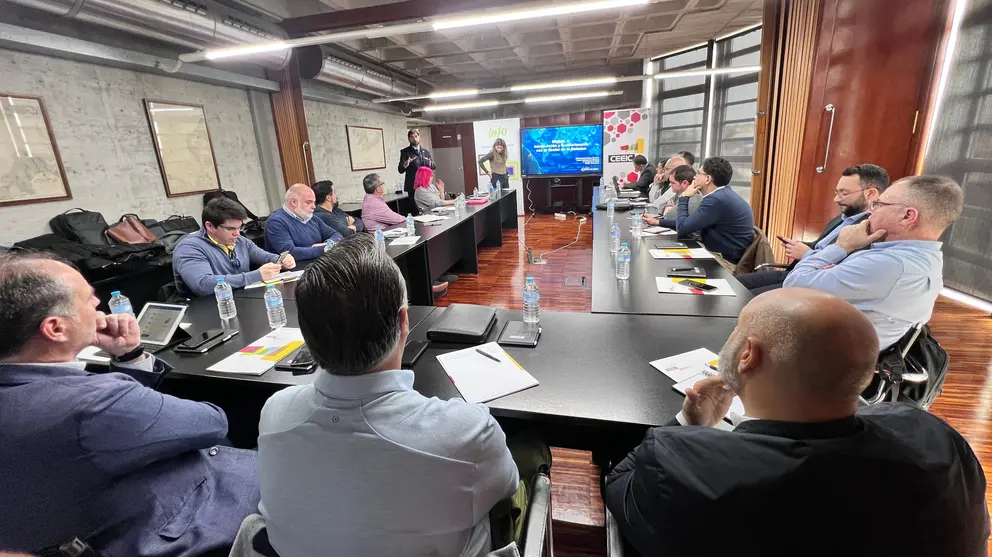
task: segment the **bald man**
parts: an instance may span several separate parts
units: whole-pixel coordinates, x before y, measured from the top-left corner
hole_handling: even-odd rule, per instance
[[[677,423],[649,430],[642,444],[607,475],[604,498],[624,537],[643,557],[675,555],[810,555],[986,556],[990,519],[985,501],[986,480],[979,462],[965,440],[942,420],[907,405],[887,403],[859,409],[859,394],[871,378],[879,345],[871,323],[861,312],[840,298],[809,289],[785,288],[756,296],[741,313],[737,326],[719,354],[719,375],[701,381],[689,390]],[[736,428],[715,429],[727,413],[735,393],[742,401],[746,416],[733,416]]]
[[[668,159],[661,170],[655,175],[654,181],[649,192],[649,206],[654,208],[656,213],[661,214],[667,202],[675,196],[675,192],[671,192],[670,185],[671,175],[675,168],[687,164],[685,160],[679,156],[675,156]]]
[[[320,256],[328,243],[335,243],[342,239],[342,235],[319,219],[313,219],[316,202],[315,192],[306,184],[295,184],[287,190],[285,205],[267,218],[265,229],[265,250],[271,253],[289,252],[295,259],[297,263],[311,260]]]

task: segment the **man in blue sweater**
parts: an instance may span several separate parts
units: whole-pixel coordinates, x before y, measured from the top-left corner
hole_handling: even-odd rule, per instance
[[[291,254],[278,255],[261,250],[252,241],[240,236],[242,223],[248,218],[244,208],[228,198],[220,197],[209,202],[204,208],[202,215],[203,228],[199,231],[188,235],[177,246],[173,254],[173,266],[178,292],[187,297],[212,295],[219,277],[223,277],[232,288],[239,288],[263,280],[270,280],[284,269],[292,269],[297,264]],[[251,270],[254,265],[259,268]]]
[[[749,204],[727,186],[730,182],[733,172],[732,166],[726,159],[719,157],[710,157],[703,162],[692,184],[681,195],[678,202],[676,220],[664,219],[659,222],[660,226],[677,230],[679,237],[686,237],[696,232],[700,233],[704,247],[709,251],[718,253],[730,263],[738,263],[754,238],[753,215]],[[689,206],[690,199],[696,195],[702,195],[703,199],[697,210],[690,215]]]
[[[306,184],[295,184],[287,190],[285,206],[268,217],[265,228],[265,247],[267,251],[274,253],[290,252],[297,261],[305,261],[315,259],[323,253],[327,243],[332,243],[342,240],[342,235],[319,219],[313,218],[316,202],[315,192]]]

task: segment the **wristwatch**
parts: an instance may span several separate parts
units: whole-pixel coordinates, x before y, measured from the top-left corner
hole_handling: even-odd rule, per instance
[[[128,363],[139,358],[144,355],[145,349],[140,345],[133,350],[129,352],[119,356],[112,356],[111,361],[118,364]]]

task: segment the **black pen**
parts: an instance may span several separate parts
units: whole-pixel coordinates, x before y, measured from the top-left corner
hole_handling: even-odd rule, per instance
[[[494,356],[484,351],[479,348],[474,349],[480,354],[498,363],[501,363],[501,360]]]

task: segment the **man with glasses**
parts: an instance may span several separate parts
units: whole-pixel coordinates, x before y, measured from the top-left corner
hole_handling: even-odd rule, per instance
[[[864,222],[842,228],[835,242],[804,257],[786,279],[783,285],[812,288],[833,294],[846,300],[863,312],[874,324],[882,351],[900,340],[915,323],[927,322],[931,316],[934,303],[942,286],[942,257],[940,237],[946,228],[961,215],[963,204],[962,188],[952,179],[939,176],[911,176],[897,181],[870,204],[870,214]]]
[[[405,217],[390,209],[383,198],[385,185],[378,174],[373,173],[366,176],[363,180],[363,187],[366,193],[362,203],[362,219],[367,229],[373,232],[377,226],[387,227],[405,222]]]
[[[398,172],[405,175],[405,190],[412,199],[414,192],[414,183],[417,171],[420,167],[425,166],[436,171],[436,165],[429,150],[423,148],[420,144],[420,132],[416,129],[409,129],[408,134],[409,146],[401,150],[398,166]]]
[[[241,236],[241,226],[248,216],[242,206],[223,196],[208,202],[202,213],[203,229],[185,237],[177,246],[173,254],[173,270],[179,293],[187,297],[212,295],[219,276],[234,288],[239,288],[263,280],[269,280],[285,269],[291,269],[297,266],[292,254],[277,255],[260,249],[251,241]],[[259,267],[251,271],[253,266]]]
[[[786,271],[762,271],[741,275],[736,278],[755,295],[781,287],[789,273],[795,268],[796,264],[814,250],[823,248],[834,243],[842,229],[847,226],[860,223],[868,217],[868,206],[889,186],[890,178],[885,169],[873,164],[861,164],[845,169],[835,188],[834,200],[842,212],[827,224],[820,236],[812,242],[805,242],[778,236],[786,251],[786,255],[794,261]]]
[[[754,238],[753,217],[750,205],[728,186],[734,170],[728,160],[720,157],[709,157],[702,164],[692,184],[681,195],[676,207],[677,215],[675,219],[661,219],[660,226],[677,230],[679,237],[688,237],[698,232],[706,249],[719,254],[727,261],[736,265],[740,260]],[[689,206],[691,198],[701,194],[702,199],[697,210],[690,215]]]
[[[343,240],[342,235],[318,218],[313,218],[316,205],[316,197],[314,191],[306,184],[295,184],[287,190],[285,204],[281,210],[276,211],[267,219],[265,229],[265,245],[267,250],[273,253],[289,252],[299,261],[308,261],[319,257],[324,251],[327,244]]]

